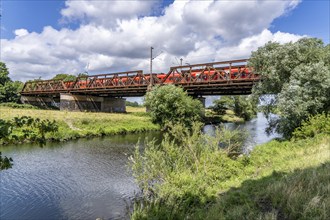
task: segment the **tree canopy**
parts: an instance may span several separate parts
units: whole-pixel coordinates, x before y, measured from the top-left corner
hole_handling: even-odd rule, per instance
[[[12,81],[9,76],[9,73],[8,68],[7,68],[5,63],[1,62],[0,63],[0,103],[5,102],[18,102],[20,98],[19,92],[22,89],[23,83],[19,81]]]
[[[153,122],[160,124],[164,129],[169,122],[174,124],[181,123],[186,126],[191,127],[193,121],[200,120],[202,115],[203,108],[201,102],[187,95],[187,94],[181,87],[177,87],[173,85],[167,85],[163,86],[155,86],[151,91],[147,92],[145,100],[145,104],[150,113]]]
[[[269,131],[276,131],[283,134],[286,138],[290,137],[295,128],[299,127],[304,119],[305,121],[309,116],[324,112],[328,113],[330,110],[330,45],[325,46],[321,40],[313,38],[304,38],[294,43],[281,44],[271,42],[253,52],[248,64],[253,67],[255,71],[263,76],[263,80],[254,87],[253,91],[254,95],[259,96],[267,103],[264,112],[269,120]],[[280,117],[272,117],[271,114],[276,110]],[[273,94],[273,96],[261,96],[265,94]]]
[[[55,80],[59,80],[68,81],[72,81],[76,80],[76,76],[70,74],[66,74],[62,73],[63,74],[58,74],[51,79]]]

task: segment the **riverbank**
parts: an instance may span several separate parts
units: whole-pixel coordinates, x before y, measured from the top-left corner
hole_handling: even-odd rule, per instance
[[[127,113],[123,114],[115,113],[103,113],[81,112],[71,112],[54,110],[28,109],[22,108],[22,109],[0,106],[1,119],[10,120],[16,117],[27,116],[43,120],[47,119],[51,121],[55,120],[58,126],[58,131],[46,134],[46,141],[63,141],[80,138],[87,137],[101,136],[110,135],[142,132],[146,131],[159,130],[159,126],[152,123],[149,116],[145,112],[145,108],[141,107],[127,107]],[[16,143],[13,139],[12,143]],[[0,142],[0,144],[6,144]]]
[[[161,175],[161,181],[155,186],[151,186],[153,191],[150,198],[143,200],[136,204],[132,219],[240,219],[244,218],[251,219],[329,219],[330,215],[328,208],[330,204],[329,188],[330,184],[330,136],[329,132],[330,120],[321,115],[312,125],[306,125],[295,133],[296,138],[289,141],[274,141],[255,147],[249,156],[241,156],[235,159],[230,158],[220,151],[205,151],[196,156],[196,162],[189,166],[179,163],[181,159],[177,162],[171,160],[176,166],[161,170],[159,174],[155,171],[154,176]],[[175,148],[168,148],[169,144],[165,144],[171,153]],[[194,150],[194,146],[190,145],[189,151]],[[179,168],[184,165],[184,169]]]

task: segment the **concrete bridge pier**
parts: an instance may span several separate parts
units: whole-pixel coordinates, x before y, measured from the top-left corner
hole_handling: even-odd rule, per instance
[[[75,95],[67,93],[61,93],[60,96],[60,110],[74,111],[78,111],[101,112],[122,112],[120,113],[126,112],[126,100],[122,98],[114,98],[104,97],[85,95]]]
[[[46,96],[48,97],[38,96],[26,96],[22,95],[21,98],[21,102],[24,104],[28,104],[45,108],[59,108],[60,104],[60,98],[58,97]]]

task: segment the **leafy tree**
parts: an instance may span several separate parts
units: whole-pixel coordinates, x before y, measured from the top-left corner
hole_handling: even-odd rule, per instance
[[[233,110],[234,104],[234,103],[233,99],[229,96],[221,96],[220,99],[214,101],[214,107],[213,105],[212,110],[218,114],[222,115],[226,113],[226,110]]]
[[[219,100],[215,100],[214,103],[215,104],[213,108],[214,111],[219,114],[225,114],[226,110],[233,110],[236,116],[244,118],[244,120],[249,120],[254,116],[256,115],[257,111],[257,101],[255,101],[254,97],[250,96],[222,96]]]
[[[18,103],[20,100],[20,95],[19,93],[23,87],[24,84],[22,82],[18,81],[8,81],[2,86],[0,86],[0,102],[11,102]]]
[[[140,106],[138,102],[135,101],[135,102],[126,101],[126,106],[137,107],[139,107]]]
[[[249,120],[254,117],[257,113],[257,101],[254,100],[252,96],[233,96],[234,102],[234,111],[237,116],[244,118],[244,120]]]
[[[281,45],[278,43],[269,43],[252,53],[251,59],[249,61],[249,65],[254,67],[255,71],[263,76],[263,80],[253,89],[254,96],[260,96],[264,99],[261,95],[266,94],[276,94],[268,100],[267,107],[263,108],[264,112],[269,120],[269,126],[268,131],[276,131],[283,134],[286,139],[290,137],[295,128],[299,127],[303,121],[307,119],[310,115],[315,115],[322,112],[328,113],[330,110],[330,49],[329,45],[325,46],[322,41],[318,39],[305,38],[294,43],[290,43]],[[280,117],[271,117],[271,113],[275,110],[279,113]]]
[[[63,74],[58,74],[51,79],[55,80],[59,80],[68,81],[72,81],[76,80],[76,76],[70,74],[66,74],[62,73]]]
[[[0,61],[0,86],[3,86],[6,82],[10,81],[8,68],[6,67],[5,63],[4,63]]]
[[[147,92],[145,100],[145,104],[150,113],[153,122],[160,124],[165,129],[169,123],[178,124],[176,123],[181,123],[188,127],[192,127],[192,122],[201,119],[203,107],[199,100],[194,99],[188,95],[182,88],[171,85],[167,85],[163,86],[156,86],[149,92]]]
[[[19,93],[21,90],[23,86],[23,83],[19,81],[14,81],[14,82],[8,77],[9,73],[5,63],[1,62],[0,63],[0,103],[5,102],[19,102],[20,98],[20,94]]]

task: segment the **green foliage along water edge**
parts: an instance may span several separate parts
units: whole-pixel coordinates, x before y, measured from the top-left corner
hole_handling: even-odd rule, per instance
[[[300,132],[309,131],[308,126],[320,131],[304,139],[297,137],[289,141],[272,141],[261,146],[257,146],[249,155],[241,155],[240,151],[242,144],[241,133],[233,133],[219,130],[214,137],[207,136],[200,131],[198,124],[194,124],[193,129],[189,130],[178,124],[170,128],[170,134],[166,134],[162,142],[158,145],[153,141],[147,142],[144,151],[137,146],[134,154],[130,159],[130,164],[137,182],[143,193],[140,200],[136,201],[131,218],[136,219],[273,219],[328,219],[330,215],[329,209],[330,201],[329,191],[330,179],[329,164],[330,166],[329,131],[324,124],[328,125],[330,118],[324,115],[313,117],[300,128]],[[320,125],[319,120],[326,120],[327,122]],[[226,148],[232,144],[234,149]]]
[[[23,86],[23,83],[19,81],[12,81],[9,76],[9,72],[7,66],[6,68],[6,64],[0,61],[0,103],[7,102],[19,102],[20,98],[19,92],[20,92]]]
[[[46,139],[45,137],[46,133],[54,132],[58,130],[58,126],[55,121],[52,122],[48,120],[41,120],[38,118],[34,118],[26,116],[16,117],[11,120],[6,120],[0,119],[0,143],[24,142],[25,141],[36,142],[42,145],[45,143]],[[7,169],[12,167],[12,159],[5,156],[3,158],[0,151],[0,170]]]
[[[27,116],[23,116],[21,117],[16,117],[11,120],[6,120],[0,119],[0,142],[9,143],[25,142],[26,141],[39,143],[44,144],[46,140],[45,135],[48,133],[53,133],[58,131],[58,126],[55,121],[45,120],[41,120],[38,118],[34,118]]]
[[[226,110],[232,110],[235,114],[235,115],[244,119],[245,120],[249,120],[257,115],[257,102],[254,98],[253,96],[221,96],[220,99],[214,101],[213,104],[212,110],[216,113],[220,115],[224,115],[226,112]]]
[[[330,112],[330,44],[325,46],[321,40],[312,38],[303,38],[294,43],[281,44],[271,42],[253,52],[248,64],[253,67],[255,71],[263,76],[263,80],[254,87],[253,92],[255,96],[261,97],[268,107],[262,109],[269,120],[269,131],[275,130],[287,138],[291,137],[293,131],[305,120],[311,115],[315,115],[324,112]],[[271,117],[271,113],[275,111],[281,117]],[[274,94],[273,96],[263,95],[265,94]]]
[[[188,127],[192,127],[192,122],[200,120],[203,114],[203,107],[200,101],[188,96],[186,92],[180,87],[172,85],[166,85],[162,86],[157,86],[153,87],[151,91],[147,92],[145,99],[145,105],[150,112],[151,117],[153,122],[159,124],[162,128],[166,128],[168,123],[181,123]]]

